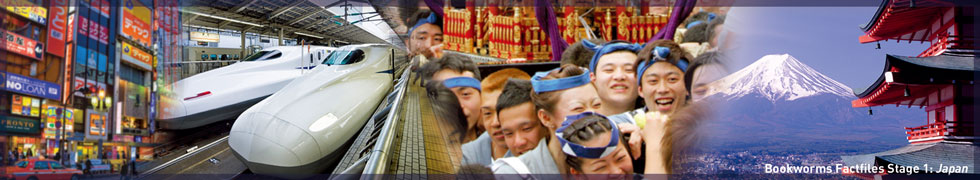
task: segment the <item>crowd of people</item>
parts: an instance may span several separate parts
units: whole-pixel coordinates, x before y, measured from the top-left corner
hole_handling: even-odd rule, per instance
[[[729,74],[723,63],[725,55],[719,51],[718,45],[723,44],[723,16],[701,11],[693,15],[682,23],[675,38],[658,40],[643,44],[595,39],[585,39],[572,45],[562,53],[560,67],[543,72],[527,72],[514,68],[498,70],[483,77],[476,64],[465,55],[443,54],[440,49],[442,42],[438,20],[432,20],[433,15],[422,17],[410,31],[408,45],[414,69],[423,82],[437,118],[457,126],[450,136],[461,145],[462,159],[458,173],[529,174],[659,174],[684,173],[679,162],[701,142],[699,127],[709,115],[710,103],[702,101],[712,82]]]

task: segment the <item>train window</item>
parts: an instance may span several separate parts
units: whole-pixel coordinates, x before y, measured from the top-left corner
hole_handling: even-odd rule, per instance
[[[330,56],[330,53],[328,52],[326,52],[318,61],[322,63],[323,62]]]
[[[210,59],[213,60],[218,60],[218,58],[217,54],[210,54]]]
[[[364,56],[364,52],[361,50],[356,50],[349,56],[351,57],[347,59],[349,60],[344,64],[352,64],[357,63],[361,61],[365,58]]]
[[[263,61],[275,59],[281,57],[282,53],[280,51],[276,50],[273,50],[269,51],[260,51],[244,58],[242,61]]]
[[[327,59],[323,64],[335,65],[345,65],[357,63],[364,59],[364,52],[358,49],[352,50],[354,51],[348,50],[342,50],[336,51],[330,54]]]

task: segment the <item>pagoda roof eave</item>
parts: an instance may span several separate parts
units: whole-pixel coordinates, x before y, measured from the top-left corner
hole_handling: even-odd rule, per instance
[[[935,21],[942,21],[944,25],[949,24],[942,13],[955,5],[949,0],[883,0],[875,14],[868,23],[858,27],[865,33],[858,37],[859,43],[867,43],[887,40],[928,41],[935,36],[937,30],[932,26]],[[941,29],[947,27],[945,26],[938,28]]]
[[[877,23],[879,18],[881,18],[882,13],[888,8],[888,3],[889,5],[890,0],[882,0],[881,4],[880,4],[878,9],[873,17],[874,18],[871,18],[869,22],[865,24],[860,26],[861,30],[865,32],[869,31]]]
[[[945,80],[972,79],[973,73],[979,72],[973,68],[974,64],[972,56],[965,56],[943,55],[927,57],[914,57],[891,55],[886,55],[886,63],[879,78],[868,88],[863,92],[854,94],[859,98],[852,101],[852,107],[866,107],[880,105],[889,103],[876,102],[876,99],[883,98],[892,98],[889,96],[879,96],[887,91],[890,93],[896,91],[896,89],[888,89],[892,86],[897,85],[908,89],[910,84],[922,85],[914,88],[923,89],[935,88],[928,86],[935,85],[945,85],[943,84],[934,84],[931,82],[941,82]],[[889,73],[892,68],[897,68],[902,71],[898,73],[893,72]],[[929,74],[929,77],[920,76],[923,74]]]
[[[848,156],[840,156],[846,165],[853,166],[864,164],[875,165],[878,160],[904,166],[910,166],[926,164],[943,164],[949,166],[972,166],[974,158],[973,152],[980,150],[980,146],[973,144],[969,144],[945,142],[936,142],[938,143],[920,144],[914,144],[891,150],[877,153]],[[971,169],[966,173],[973,173],[978,172]]]

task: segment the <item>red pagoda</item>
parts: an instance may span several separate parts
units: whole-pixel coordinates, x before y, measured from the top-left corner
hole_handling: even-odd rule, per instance
[[[969,167],[966,171],[953,173],[975,173],[975,154],[980,151],[976,132],[975,79],[978,74],[975,56],[975,37],[972,7],[958,7],[949,1],[933,0],[885,0],[872,20],[862,28],[866,33],[859,37],[860,44],[885,41],[930,43],[930,47],[915,57],[892,55],[886,55],[884,69],[875,83],[857,95],[858,99],[852,101],[852,107],[859,108],[892,105],[911,108],[915,106],[923,110],[928,114],[923,125],[915,127],[906,127],[907,139],[911,145],[888,151],[870,154],[841,157],[848,166],[867,165],[879,167],[898,166],[923,168],[918,174],[947,174],[937,169],[940,164],[948,166]],[[889,174],[886,172],[864,173],[858,172],[858,176],[872,178]]]

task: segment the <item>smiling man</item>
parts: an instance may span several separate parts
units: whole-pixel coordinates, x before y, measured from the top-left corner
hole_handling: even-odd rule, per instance
[[[501,131],[504,136],[507,147],[515,156],[519,156],[536,148],[539,141],[547,135],[547,129],[537,117],[534,104],[531,99],[530,94],[532,89],[530,81],[514,79],[510,79],[506,84],[499,98],[496,106],[498,118],[501,127]]]
[[[621,41],[614,41],[596,46],[587,41],[582,42],[588,46],[595,46],[595,53],[590,61],[589,68],[592,73],[591,79],[601,100],[603,105],[598,111],[600,114],[620,114],[635,109],[637,96],[635,74],[635,65],[638,57],[636,52],[640,50],[642,46],[638,44],[633,44]]]
[[[441,21],[438,16],[433,13],[429,13],[427,17],[420,17],[416,24],[409,30],[409,39],[406,45],[409,49],[409,54],[411,58],[418,55],[423,55],[429,59],[441,57],[441,45],[443,41],[443,34]]]
[[[639,96],[644,98],[645,105],[647,111],[658,111],[663,114],[672,114],[681,107],[687,104],[688,91],[686,87],[684,78],[686,69],[688,65],[686,52],[682,50],[678,44],[671,41],[663,40],[659,40],[653,42],[640,51],[642,63],[638,64],[637,78],[639,86],[638,90]]]
[[[528,80],[531,76],[525,72],[515,68],[506,68],[490,74],[480,83],[483,88],[481,112],[482,116],[482,120],[481,125],[486,131],[475,140],[465,144],[462,146],[463,158],[462,165],[473,164],[488,166],[496,159],[507,156],[508,149],[500,123],[497,119],[497,112],[496,105],[504,87],[510,78]]]

